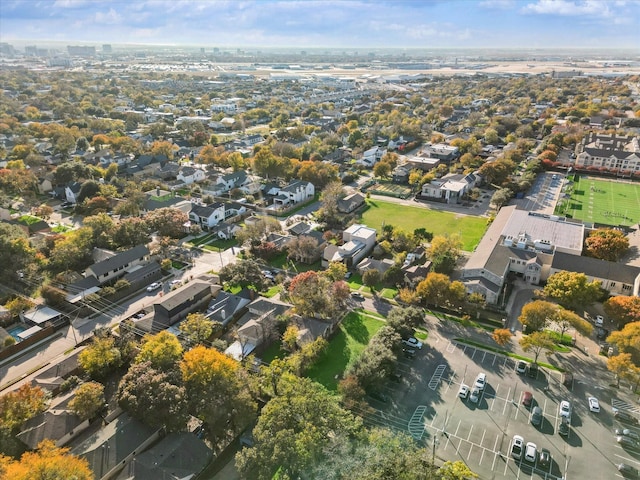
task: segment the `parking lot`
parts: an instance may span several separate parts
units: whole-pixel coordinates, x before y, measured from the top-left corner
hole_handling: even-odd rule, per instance
[[[434,334],[414,359],[403,359],[400,368],[404,378],[401,385],[388,384],[387,391],[392,400],[388,405],[372,402],[379,411],[369,419],[371,423],[389,426],[409,433],[440,460],[462,460],[482,478],[499,478],[518,479],[539,478],[552,480],[625,478],[617,473],[616,465],[623,462],[640,469],[640,456],[622,448],[615,441],[614,428],[629,427],[614,420],[611,406],[633,413],[640,410],[633,404],[608,396],[605,387],[591,385],[583,380],[575,380],[572,391],[562,385],[560,373],[540,370],[535,379],[515,372],[516,361],[508,357],[450,341]],[[523,459],[517,460],[509,454],[513,435],[521,435],[525,442],[535,442],[538,451],[544,447],[550,451],[552,460],[548,467],[542,468]],[[486,372],[487,384],[477,404],[459,398],[458,394],[461,383],[472,386],[479,372]],[[572,403],[571,427],[567,436],[558,435],[558,427],[560,423],[559,402],[566,399]],[[531,409],[536,406],[542,410],[544,421],[537,427],[530,424]],[[601,413],[590,413],[587,402],[589,396],[600,398]],[[533,393],[533,404],[528,408],[521,404],[525,392]]]

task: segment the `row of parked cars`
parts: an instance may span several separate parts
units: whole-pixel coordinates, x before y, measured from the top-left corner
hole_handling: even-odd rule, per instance
[[[511,444],[510,452],[512,457],[517,460],[524,458],[524,460],[541,468],[548,468],[551,464],[551,454],[549,450],[545,448],[539,450],[536,444],[532,442],[527,442],[526,445],[522,436],[518,435],[514,435]]]
[[[617,442],[620,446],[628,450],[640,451],[640,434],[637,432],[628,428],[622,427],[624,428],[617,428],[613,431]],[[624,412],[614,408],[613,411],[614,418],[620,422],[628,425],[637,426],[639,422],[636,417],[626,412]],[[640,474],[637,468],[625,463],[621,463],[617,465],[618,471],[626,478],[638,478]]]
[[[477,404],[486,386],[487,382],[486,374],[482,372],[478,374],[472,388],[465,384],[461,384],[458,394],[460,398],[464,400],[468,398],[471,403]]]

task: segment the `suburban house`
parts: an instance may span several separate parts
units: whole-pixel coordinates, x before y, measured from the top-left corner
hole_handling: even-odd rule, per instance
[[[215,227],[214,231],[218,237],[223,240],[229,240],[235,237],[237,232],[242,228],[238,225],[233,223],[221,222]]]
[[[146,198],[143,207],[144,212],[147,212],[163,208],[175,208],[180,210],[187,214],[189,213],[192,204],[187,200],[181,197],[175,195],[173,191],[162,190],[159,188],[145,192]]]
[[[422,148],[418,156],[429,158],[434,158],[446,163],[450,164],[459,157],[459,151],[458,147],[454,147],[446,144],[438,143],[434,144],[430,143],[426,143]]]
[[[68,408],[69,401],[75,396],[75,392],[68,392],[67,394],[53,398],[47,410],[26,421],[22,426],[17,438],[22,441],[25,445],[31,449],[36,449],[39,443],[46,439],[53,440],[56,446],[63,446],[89,426],[89,420],[82,420]]]
[[[315,189],[313,184],[309,182],[298,180],[296,180],[284,187],[278,189],[278,193],[274,198],[274,204],[280,206],[295,205],[313,197],[315,193]]]
[[[357,209],[365,203],[365,196],[358,192],[356,192],[338,200],[338,204],[337,209],[342,213],[351,213]]]
[[[78,182],[71,182],[66,186],[64,191],[66,200],[71,203],[77,204],[77,198],[81,188],[81,184]]]
[[[376,230],[360,224],[355,224],[343,231],[343,245],[339,246],[331,244],[327,245],[323,253],[322,262],[322,266],[326,268],[330,262],[335,261],[343,263],[349,268],[359,263],[362,259],[370,254],[374,247],[376,242]]]
[[[553,274],[562,270],[585,273],[589,281],[598,280],[611,294],[638,295],[640,288],[640,268],[581,256],[586,229],[582,223],[561,217],[519,210],[513,205],[501,209],[463,269],[462,280],[469,293],[475,292],[483,295],[489,304],[499,304],[508,273],[512,272],[520,276],[528,283],[537,285],[545,281]]]
[[[150,253],[148,248],[143,245],[139,245],[126,251],[117,253],[110,257],[102,261],[95,263],[87,268],[84,273],[85,277],[94,276],[99,282],[102,285],[124,275],[130,269],[135,266],[144,264],[148,262]]]
[[[370,149],[363,152],[362,157],[356,161],[358,163],[364,165],[368,167],[372,167],[378,162],[379,162],[384,155],[388,150],[375,146]]]
[[[332,330],[332,324],[315,318],[298,316],[300,315],[296,315],[292,318],[291,325],[295,325],[298,329],[297,342],[296,340],[297,345],[301,347],[316,340],[318,338],[328,338]]]
[[[265,347],[278,337],[276,326],[277,319],[293,307],[289,304],[272,299],[260,297],[252,302],[247,306],[248,310],[237,322],[238,328],[237,330],[238,340],[228,347],[225,353],[239,360],[243,359],[257,348],[263,346]]]
[[[575,159],[569,159],[577,168],[595,170],[608,170],[631,174],[640,175],[640,137],[611,135],[591,132],[576,146]]]
[[[466,194],[479,183],[479,177],[472,173],[466,175],[458,174],[448,174],[441,178],[432,180],[430,183],[424,184],[422,188],[421,197],[427,199],[447,203],[460,203],[464,195]]]
[[[190,313],[204,310],[221,289],[221,285],[214,285],[209,282],[196,279],[165,295],[153,304],[153,312],[136,321],[136,327],[144,332],[155,333],[167,329],[186,317]]]
[[[158,167],[156,171],[156,176],[164,180],[175,179],[180,171],[180,165],[175,162],[167,162]]]
[[[209,230],[215,227],[221,222],[225,220],[225,205],[220,202],[216,202],[209,205],[201,205],[194,203],[191,204],[191,210],[189,213],[189,218],[191,222],[197,224],[204,230]]]
[[[203,181],[206,179],[205,171],[200,169],[188,166],[184,166],[180,168],[180,169],[176,177],[178,181],[179,180],[183,182],[187,185]]]
[[[418,156],[410,156],[407,160],[406,168],[413,169],[418,169],[427,172],[432,170],[437,167],[440,163],[440,159],[432,157]]]
[[[394,261],[391,259],[383,259],[379,260],[368,257],[363,259],[356,265],[356,269],[360,275],[364,275],[367,270],[373,269],[379,271],[383,275],[390,267],[394,265]]]
[[[192,433],[188,432],[180,432],[176,433],[170,433],[143,453],[136,454],[131,462],[127,464],[116,478],[118,480],[156,480],[160,479],[175,480],[184,480],[196,478],[198,474],[202,472],[212,459],[212,452],[202,440]]]
[[[405,285],[410,288],[415,289],[418,284],[419,283],[426,278],[431,269],[432,263],[430,260],[422,264],[411,265],[407,267],[403,267],[404,274],[403,279]]]
[[[115,477],[134,458],[160,437],[160,430],[155,430],[126,414],[122,414],[76,446],[72,446],[71,453],[86,460],[96,479],[101,480],[107,480]]]
[[[326,239],[324,237],[322,232],[313,230],[298,235],[298,238],[307,238],[314,242],[316,246],[312,251],[305,253],[294,254],[293,258],[297,261],[308,264],[312,264],[320,259],[327,243]]]
[[[63,383],[70,377],[81,373],[81,368],[78,361],[79,354],[87,347],[81,346],[66,357],[55,363],[53,363],[35,377],[31,382],[32,386],[37,386],[51,393],[51,395],[57,395]]]
[[[248,294],[248,290],[241,291],[239,294],[234,294],[220,290],[215,298],[212,298],[204,314],[208,319],[216,322],[220,322],[224,328],[231,323],[246,311],[246,307],[252,301]]]
[[[247,174],[244,170],[239,170],[239,171],[217,176],[215,180],[215,190],[219,192],[227,192],[231,190],[236,188],[240,188],[251,182]]]

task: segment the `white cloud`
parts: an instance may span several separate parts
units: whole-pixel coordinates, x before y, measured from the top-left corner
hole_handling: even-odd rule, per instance
[[[483,8],[500,9],[511,9],[514,5],[514,0],[482,0],[478,5]]]
[[[108,24],[112,24],[121,23],[122,19],[121,15],[116,12],[113,8],[110,8],[108,12],[105,13],[101,12],[96,12],[94,18],[96,23]]]
[[[540,0],[536,3],[531,3],[526,5],[522,10],[524,13],[568,16],[611,16],[608,3],[603,1],[597,0],[572,1],[566,0]]]

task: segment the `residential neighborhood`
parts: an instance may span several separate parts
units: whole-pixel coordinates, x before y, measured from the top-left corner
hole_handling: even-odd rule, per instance
[[[323,59],[305,54],[246,62],[220,52],[180,54],[71,48],[61,57],[2,43],[0,73],[0,377],[0,473],[35,455],[61,455],[81,478],[109,479],[320,478],[344,455],[344,477],[362,467],[358,455],[385,454],[434,475],[408,478],[613,478],[627,467],[640,469],[640,449],[631,434],[613,434],[624,414],[636,425],[640,361],[636,347],[640,317],[640,74],[556,73],[459,73],[477,63],[457,61],[440,74],[398,53],[377,57]],[[165,65],[218,65],[224,60],[227,69],[202,72],[165,71]],[[559,410],[562,401],[572,401],[573,417]],[[461,469],[458,477],[446,476],[449,468]],[[545,420],[533,425],[537,407]]]

